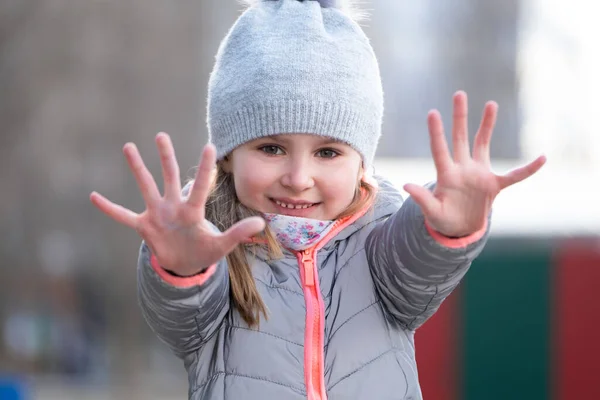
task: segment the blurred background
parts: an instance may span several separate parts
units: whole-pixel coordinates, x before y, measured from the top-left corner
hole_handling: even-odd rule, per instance
[[[145,208],[121,152],[124,143],[134,140],[154,175],[160,178],[160,166],[153,139],[157,131],[171,133],[184,178],[189,177],[207,137],[205,118],[206,87],[218,45],[242,8],[236,1],[93,0],[1,0],[0,5],[0,121],[4,134],[0,135],[0,225],[3,235],[0,246],[0,399],[186,399],[187,381],[183,365],[156,339],[142,319],[137,305],[135,271],[139,239],[136,234],[101,215],[87,200],[92,189],[138,212]],[[550,161],[536,177],[500,195],[495,205],[491,241],[460,287],[417,335],[418,360],[425,399],[600,399],[596,376],[600,347],[600,303],[595,295],[600,281],[600,136],[597,131],[600,90],[597,5],[581,0],[456,0],[442,1],[369,0],[362,3],[372,16],[363,25],[379,57],[386,96],[384,130],[375,170],[400,186],[407,182],[424,183],[435,178],[429,152],[425,113],[438,107],[450,132],[451,95],[460,88],[469,93],[472,134],[476,130],[485,100],[495,99],[501,107],[492,146],[493,166],[500,173],[545,153]]]

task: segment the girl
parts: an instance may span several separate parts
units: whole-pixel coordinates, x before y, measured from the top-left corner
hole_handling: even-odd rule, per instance
[[[142,311],[151,328],[184,362],[189,378],[189,399],[259,399],[421,399],[415,360],[414,334],[459,283],[487,240],[492,202],[501,190],[534,174],[545,162],[544,157],[500,177],[490,171],[489,146],[497,111],[495,102],[486,104],[471,155],[467,130],[467,100],[464,92],[455,93],[451,157],[438,111],[429,112],[428,124],[437,180],[431,187],[404,186],[411,196],[404,204],[398,192],[383,179],[368,176],[380,134],[383,100],[378,64],[368,40],[352,18],[347,3],[335,5],[332,1],[271,0],[254,2],[235,23],[219,49],[208,92],[208,124],[211,143],[204,148],[195,178],[181,193],[178,164],[168,135],[161,133],[156,138],[164,175],[163,196],[132,143],[123,150],[148,208],[139,215],[92,192],[91,202],[114,220],[136,230],[143,239],[138,264],[138,291]]]

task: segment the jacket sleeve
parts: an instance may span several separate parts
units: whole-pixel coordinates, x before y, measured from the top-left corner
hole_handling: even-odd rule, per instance
[[[185,278],[173,276],[160,267],[147,246],[142,242],[138,263],[138,300],[144,317],[151,328],[162,341],[166,343],[177,356],[182,357],[198,349],[218,328],[229,309],[229,280],[227,262],[223,260],[197,275]]]
[[[456,239],[448,238],[436,232],[427,225],[420,207],[409,197],[397,212],[385,221],[378,224],[370,234],[366,242],[366,250],[375,286],[385,308],[405,329],[415,330],[437,311],[444,299],[456,288],[474,260],[482,250],[489,235],[489,217],[484,227],[468,237]]]

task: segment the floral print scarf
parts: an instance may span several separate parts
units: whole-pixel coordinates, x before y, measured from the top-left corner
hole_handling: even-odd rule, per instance
[[[264,217],[269,227],[275,235],[280,244],[285,247],[292,250],[299,251],[304,250],[311,247],[328,233],[334,225],[334,221],[324,220],[326,221],[278,214],[265,213]]]

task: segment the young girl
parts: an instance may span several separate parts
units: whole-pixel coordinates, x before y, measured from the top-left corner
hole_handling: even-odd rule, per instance
[[[159,337],[183,360],[189,376],[189,399],[272,399],[421,399],[415,360],[414,333],[435,311],[461,280],[487,239],[492,201],[501,190],[532,175],[545,163],[544,157],[501,177],[490,171],[489,146],[497,111],[496,103],[488,102],[470,154],[467,129],[467,100],[464,92],[455,94],[451,157],[437,110],[427,115],[432,151],[437,174],[436,185],[425,187],[409,184],[404,187],[411,196],[404,204],[398,192],[386,181],[369,175],[380,131],[383,108],[383,96],[377,62],[367,38],[351,16],[348,3],[327,1],[271,0],[254,2],[235,23],[220,47],[208,90],[208,124],[211,143],[204,148],[195,180],[181,191],[179,169],[169,137],[161,132],[156,138],[163,168],[164,192],[162,196],[133,143],[125,145],[124,152],[148,208],[139,215],[92,192],[91,202],[114,220],[136,230],[143,239],[138,269],[140,303],[145,318]]]

